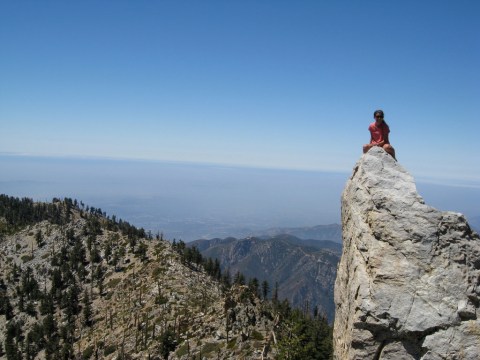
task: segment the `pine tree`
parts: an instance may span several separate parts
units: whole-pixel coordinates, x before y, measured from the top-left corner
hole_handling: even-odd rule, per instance
[[[0,315],[4,315],[6,316],[6,320],[9,320],[13,318],[13,308],[6,293],[1,292],[0,295]]]
[[[223,274],[221,277],[222,277],[222,283],[228,290],[231,286],[231,277],[229,269],[227,269]]]
[[[251,279],[250,278],[248,286],[251,292],[256,296],[258,296],[259,292],[259,283],[257,278],[255,277]]]
[[[45,356],[47,360],[52,359],[55,354],[57,354],[59,347],[58,327],[53,315],[54,314],[48,314],[43,321],[43,328],[44,334],[46,338],[45,347]]]
[[[104,254],[105,260],[106,258],[107,264],[110,260],[110,258],[112,254],[112,245],[110,241],[108,241],[105,246]]]
[[[92,324],[92,312],[91,303],[88,292],[89,291],[85,290],[83,300],[83,323],[87,326],[91,326]]]
[[[7,360],[21,360],[21,351],[19,347],[20,340],[22,333],[21,323],[12,321],[7,324],[5,335],[5,351]]]
[[[26,307],[25,306],[25,311],[28,315],[32,316],[36,316],[36,308],[32,300],[28,301]]]
[[[33,355],[32,359],[45,345],[45,343],[43,331],[43,327],[40,323],[35,323],[28,334],[26,339],[26,343],[25,347],[27,347],[27,345],[30,345],[30,350]]]
[[[139,245],[137,249],[136,253],[141,260],[142,262],[146,260],[147,260],[147,253],[148,247],[142,240]]]
[[[102,259],[99,251],[97,247],[96,243],[94,243],[92,249],[90,253],[90,258],[91,262],[95,263],[99,263]]]
[[[241,273],[238,270],[234,277],[234,281],[233,279],[234,284],[241,285],[245,285],[245,276]]]
[[[163,332],[159,338],[159,347],[160,353],[163,357],[164,359],[168,359],[168,357],[169,353],[175,350],[177,342],[175,337],[175,333],[169,327],[164,333]]]
[[[42,237],[42,232],[39,230],[38,230],[35,235],[35,238],[37,245],[39,248],[43,247],[44,243],[43,236]]]
[[[79,306],[79,299],[80,289],[76,282],[72,282],[74,283],[66,290],[66,294],[62,298],[62,307],[65,308],[65,315],[68,322],[72,321],[74,316],[77,315],[80,309]]]
[[[278,281],[276,281],[275,284],[274,292],[273,294],[272,301],[275,303],[279,302],[278,301]]]
[[[214,262],[213,275],[214,278],[218,280],[220,280],[222,276],[221,270],[220,261],[216,258]]]
[[[113,267],[114,265],[114,270],[115,272],[118,271],[117,266],[119,262],[119,251],[117,250],[113,253],[112,262]]]
[[[262,283],[261,288],[262,286],[262,291],[263,299],[266,300],[269,292],[270,290],[269,284],[267,280],[264,280]]]

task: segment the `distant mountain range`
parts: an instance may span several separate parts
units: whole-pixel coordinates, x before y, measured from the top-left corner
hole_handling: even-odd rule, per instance
[[[476,216],[474,217],[468,218],[468,221],[470,225],[476,232],[480,233],[480,216]]]
[[[338,239],[337,225],[328,225],[313,228],[283,229],[273,229],[260,233],[261,237],[250,237],[242,239],[231,238],[206,240],[198,240],[188,244],[197,247],[204,256],[219,259],[222,269],[229,269],[232,276],[239,272],[243,273],[247,279],[256,277],[260,282],[267,280],[273,293],[275,285],[278,281],[278,295],[280,299],[287,298],[293,306],[311,310],[316,306],[327,315],[328,319],[332,322],[334,315],[333,290],[337,266],[341,253],[341,245],[338,241],[324,240],[303,240],[286,232],[309,234],[324,238],[330,233]],[[282,234],[268,236],[279,232]],[[323,235],[320,230],[326,230]]]
[[[341,225],[337,224],[310,226],[312,227],[273,227],[266,230],[258,223],[245,223],[241,225],[229,222],[222,222],[218,220],[204,221],[192,221],[187,221],[171,222],[162,224],[163,232],[166,237],[170,239],[176,238],[188,242],[199,239],[207,239],[234,237],[238,239],[249,237],[258,237],[262,238],[285,234],[292,235],[301,239],[322,240],[329,240],[342,243]],[[132,215],[128,217],[146,228],[152,229],[159,225],[154,222],[149,222],[144,219],[139,219]]]
[[[279,235],[291,235],[300,239],[305,240],[326,240],[333,241],[338,243],[342,243],[342,229],[340,224],[331,224],[327,225],[319,225],[311,227],[278,228],[273,228],[263,231],[253,232],[251,236],[266,238],[273,237]]]

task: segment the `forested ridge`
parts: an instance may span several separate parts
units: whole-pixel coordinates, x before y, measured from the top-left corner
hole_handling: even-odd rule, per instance
[[[8,234],[24,227],[30,225],[46,220],[53,224],[60,225],[64,225],[70,222],[74,211],[77,211],[81,217],[90,220],[90,225],[94,231],[101,231],[101,227],[114,231],[121,231],[122,234],[137,238],[147,238],[144,228],[139,229],[125,221],[116,218],[116,216],[109,217],[102,209],[86,205],[82,202],[75,199],[67,198],[62,199],[54,198],[51,203],[39,202],[35,202],[29,198],[23,198],[11,197],[1,193],[0,198],[0,218],[3,222],[0,228],[0,234]],[[151,239],[151,233],[147,236]]]
[[[248,279],[241,273],[232,274],[221,270],[218,260],[203,257],[196,247],[187,247],[181,239],[168,243],[161,234],[153,234],[73,199],[55,199],[50,203],[41,203],[25,198],[21,199],[0,194],[0,324],[3,329],[0,335],[0,355],[10,359],[130,358],[142,355],[151,358],[186,359],[208,357],[225,359],[234,358],[323,359],[331,359],[331,330],[324,316],[315,310],[291,308],[287,301],[278,301],[278,288],[256,278]]]

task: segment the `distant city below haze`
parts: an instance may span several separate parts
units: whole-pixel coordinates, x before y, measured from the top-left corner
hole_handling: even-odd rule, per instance
[[[184,163],[98,159],[56,158],[0,155],[0,192],[11,196],[28,197],[41,201],[49,201],[54,197],[71,197],[102,210],[153,232],[163,232],[166,238],[190,241],[195,239],[233,236],[240,237],[271,228],[286,227],[306,227],[340,222],[340,196],[350,173],[286,170]],[[427,203],[440,209],[465,213],[467,217],[476,218],[479,214],[480,188],[471,186],[455,186],[417,182],[417,187]]]

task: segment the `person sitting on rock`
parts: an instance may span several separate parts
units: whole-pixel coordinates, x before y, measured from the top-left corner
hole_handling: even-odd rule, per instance
[[[368,128],[371,134],[370,143],[363,146],[363,153],[368,152],[372,147],[376,146],[381,147],[396,160],[394,148],[390,145],[389,138],[389,127],[384,119],[384,112],[381,110],[376,110],[374,113],[375,122],[371,123]]]

